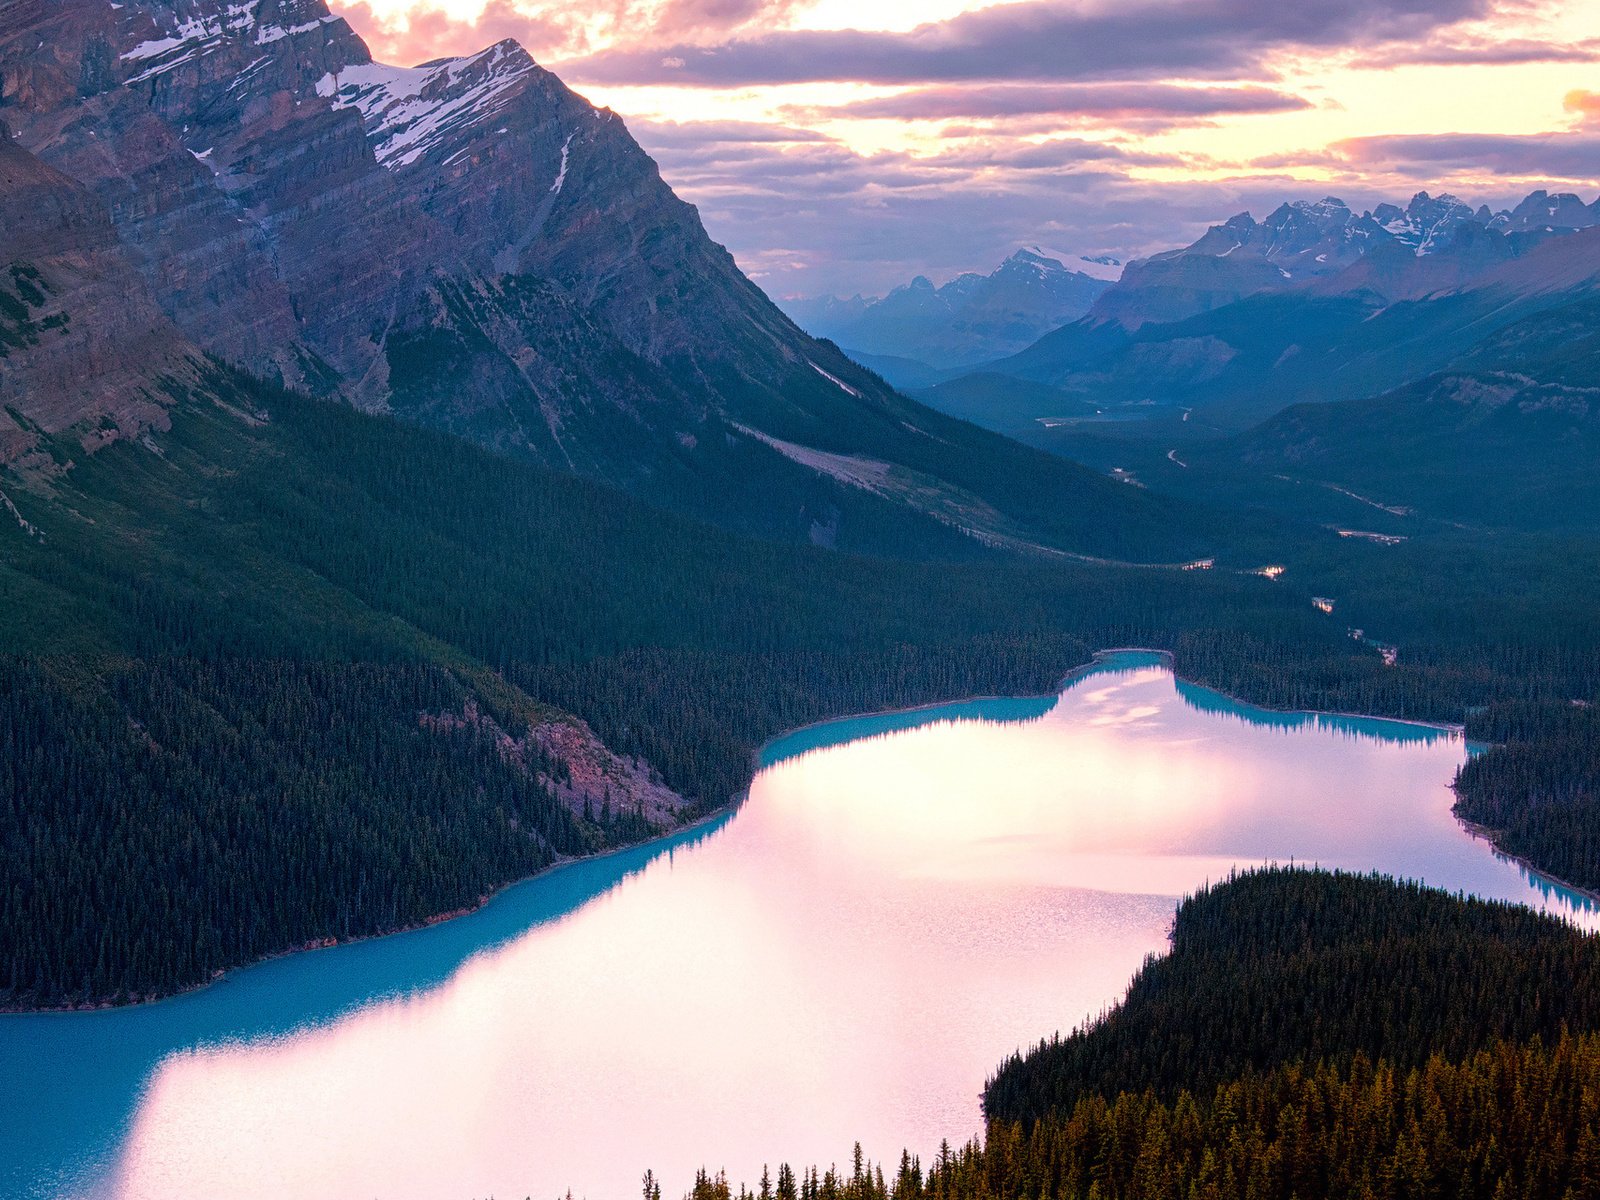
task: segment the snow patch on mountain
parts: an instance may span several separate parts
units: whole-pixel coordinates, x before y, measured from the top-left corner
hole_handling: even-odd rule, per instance
[[[309,22],[288,26],[263,25],[257,28],[254,40],[255,45],[267,45],[285,38],[313,31],[322,26],[334,23],[340,20],[338,16],[330,15]]]
[[[123,61],[143,65],[129,82],[142,82],[208,54],[236,35],[250,29],[255,23],[258,0],[231,5],[214,14],[202,13],[186,18],[174,17],[162,37],[142,41],[120,56]]]
[[[1107,282],[1115,282],[1120,279],[1124,269],[1124,261],[1111,255],[1080,255],[1071,263],[1072,269],[1096,279]]]
[[[536,68],[532,58],[513,41],[504,41],[474,56],[438,60],[409,69],[374,63],[349,66],[321,78],[315,90],[341,107],[359,110],[378,162],[389,169],[408,167],[440,144],[452,140],[460,130],[498,112],[513,88]],[[567,153],[564,147],[562,180]]]
[[[260,0],[247,0],[242,3],[229,3],[214,11],[200,10],[188,16],[179,15],[176,10],[153,6],[148,13],[164,36],[143,40],[122,54],[120,60],[134,65],[135,73],[129,79],[130,84],[144,82],[204,57],[241,37],[247,37],[255,46],[266,46],[340,22],[342,18],[332,15],[316,15],[310,20],[288,25],[259,21]]]
[[[829,381],[853,397],[860,398],[861,393],[856,389],[815,363],[809,363],[815,371]]]
[[[569,161],[570,147],[575,134],[569,133],[562,146],[558,173],[550,189],[551,194],[557,195],[561,193],[567,176]],[[506,132],[502,130],[498,132]]]

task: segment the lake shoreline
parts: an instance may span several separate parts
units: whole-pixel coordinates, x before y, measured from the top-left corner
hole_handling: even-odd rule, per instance
[[[1504,850],[1497,841],[1498,831],[1462,817],[1452,811],[1457,820],[1473,837],[1488,843],[1495,855],[1505,861],[1516,865],[1531,877],[1553,884],[1586,898],[1600,908],[1600,891],[1592,890],[1559,879],[1541,870],[1523,856]]]
[[[748,794],[748,788],[733,799],[688,823],[640,840],[613,847],[589,855],[563,857],[530,874],[502,884],[471,905],[432,915],[401,927],[353,937],[320,940],[266,954],[221,971],[208,980],[174,991],[135,1000],[38,1007],[0,1005],[0,1020],[12,1016],[88,1013],[151,1007],[220,986],[239,973],[281,959],[407,935],[478,913],[510,890],[571,867],[593,863],[679,837],[720,820],[736,810]]]
[[[547,876],[563,868],[597,861],[671,839],[719,820],[738,810],[749,797],[749,785],[728,800],[690,823],[590,855],[561,858],[532,873],[504,883],[470,905],[429,916],[397,928],[348,938],[321,940],[286,948],[230,967],[204,981],[167,993],[117,1002],[106,1001],[39,1007],[0,1004],[0,1019],[10,1016],[83,1013],[151,1006],[197,993],[224,983],[235,974],[275,960],[412,933],[479,912],[509,890]],[[1350,719],[1384,720],[1464,735],[1463,725],[1309,709],[1275,709],[1250,702],[1179,674],[1173,652],[1156,648],[1127,646],[1095,650],[1090,660],[1069,669],[1050,691],[1025,696],[971,695],[912,705],[833,716],[786,729],[765,740],[752,754],[753,774],[762,770],[762,756],[769,747],[796,734],[847,721],[884,716],[908,715],[961,704],[1010,699],[1043,699],[1063,692],[1072,684],[1099,669],[1118,654],[1154,655],[1176,678],[1264,712]],[[1461,822],[1489,842],[1495,852],[1517,863],[1530,873],[1559,886],[1600,901],[1600,897],[1545,873],[1501,848],[1490,831]]]
[[[979,694],[909,706],[881,709],[822,719],[786,730],[767,740],[757,751],[758,755],[772,745],[795,734],[841,722],[884,716],[906,715],[955,705],[1001,700],[1043,699],[1061,693],[1071,684],[1101,667],[1112,657],[1125,654],[1143,654],[1157,656],[1179,681],[1214,692],[1233,702],[1243,704],[1262,712],[1280,715],[1300,715],[1351,720],[1379,720],[1431,729],[1446,733],[1465,734],[1464,724],[1333,710],[1295,708],[1276,708],[1235,696],[1214,686],[1185,676],[1178,670],[1174,654],[1170,651],[1147,647],[1128,646],[1102,649],[1094,652],[1091,661],[1072,668],[1058,681],[1053,691],[1024,695],[1003,695]]]
[[[750,794],[748,785],[731,798],[690,823],[590,855],[561,858],[532,873],[504,883],[473,904],[435,914],[393,929],[353,937],[316,940],[263,955],[220,971],[211,978],[171,992],[120,1001],[104,1001],[38,1007],[0,1003],[0,1019],[9,1016],[85,1013],[147,1007],[198,993],[224,983],[239,972],[288,957],[409,934],[479,912],[508,891],[570,866],[599,861],[679,836],[728,816],[742,806]],[[839,715],[785,729],[768,738],[752,752],[752,777],[762,769],[761,757],[769,746],[803,731],[865,717],[908,714],[964,703],[1009,698],[985,695],[967,695],[915,705]],[[1099,665],[1101,656],[1133,650],[1098,651],[1093,660],[1068,670],[1052,692],[1039,693],[1034,699],[1060,693],[1067,685]]]

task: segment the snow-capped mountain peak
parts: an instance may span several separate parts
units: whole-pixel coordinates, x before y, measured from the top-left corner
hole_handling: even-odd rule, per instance
[[[517,42],[507,39],[473,56],[436,60],[416,67],[402,68],[376,63],[356,64],[322,77],[315,90],[338,106],[358,109],[379,163],[392,169],[410,165],[438,145],[452,141],[461,128],[485,120],[496,112],[514,86],[537,69],[533,60]]]
[[[1069,270],[1060,259],[1052,256],[1038,246],[1021,247],[1011,254],[1000,266],[999,271],[1020,275],[1031,275],[1037,277],[1064,274]]]

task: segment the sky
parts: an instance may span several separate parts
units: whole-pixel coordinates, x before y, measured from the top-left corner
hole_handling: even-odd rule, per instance
[[[1246,209],[1260,217],[1285,200],[1338,196],[1359,211],[1424,190],[1503,208],[1537,187],[1578,192],[1587,203],[1600,194],[1600,0],[643,0],[331,0],[383,61],[407,64],[474,51],[511,36],[589,100],[617,111],[672,184],[750,275],[776,296],[880,294],[920,273],[939,281],[965,270],[990,270],[1020,245],[1125,259],[1193,241],[1208,226]]]

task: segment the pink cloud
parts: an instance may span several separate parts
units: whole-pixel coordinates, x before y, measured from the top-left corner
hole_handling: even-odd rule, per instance
[[[380,61],[410,64],[442,57],[470,54],[504,39],[515,39],[537,59],[550,60],[594,52],[597,33],[609,46],[624,49],[663,43],[695,45],[727,36],[756,24],[769,29],[812,0],[668,0],[663,7],[649,0],[590,0],[581,6],[556,0],[490,0],[480,17],[470,20],[457,18],[438,7],[439,0],[416,0],[398,13],[379,15],[367,0],[331,0],[330,7],[348,20]]]
[[[1293,111],[1312,107],[1303,97],[1264,87],[1185,87],[1159,83],[948,86],[922,88],[814,112],[831,117],[906,119],[963,119],[990,120],[1041,115],[1111,119],[1150,118],[1179,120],[1201,116]]]
[[[1147,0],[1138,4],[1089,6],[1057,0],[1020,0],[986,7],[904,31],[845,29],[799,30],[745,23],[745,32],[714,45],[677,44],[654,36],[648,48],[617,46],[563,65],[575,80],[621,84],[666,83],[714,87],[829,81],[917,84],[960,81],[1067,81],[1123,78],[1270,79],[1272,57],[1288,49],[1376,50],[1415,43],[1443,30],[1486,17],[1495,9],[1494,0],[1343,0],[1339,3],[1293,3],[1282,0]]]
[[[1592,132],[1554,132],[1522,134],[1451,133],[1367,136],[1336,141],[1328,148],[1331,156],[1361,170],[1415,176],[1464,173],[1490,177],[1528,178],[1569,182],[1588,189],[1600,185],[1600,136]],[[1582,93],[1586,105],[1592,93]]]
[[[1600,93],[1584,90],[1575,90],[1568,93],[1564,100],[1564,107],[1567,111],[1576,113],[1582,121],[1600,121]]]
[[[1585,62],[1600,61],[1600,38],[1569,42],[1559,42],[1512,38],[1465,37],[1429,41],[1414,45],[1404,45],[1365,54],[1354,65],[1371,68],[1385,68],[1410,65],[1510,65],[1538,63]]]
[[[377,15],[365,0],[333,0],[329,8],[345,18],[366,42],[376,60],[402,65],[412,65],[433,59],[474,53],[507,38],[516,40],[536,58],[552,57],[581,48],[573,28],[558,19],[521,12],[510,0],[491,0],[477,21],[459,20],[425,2],[415,5],[400,18],[384,18]]]

